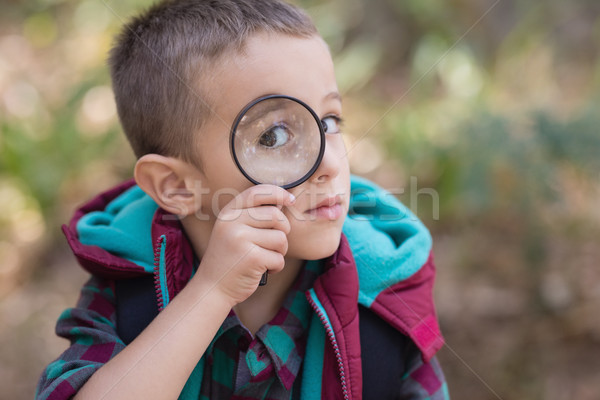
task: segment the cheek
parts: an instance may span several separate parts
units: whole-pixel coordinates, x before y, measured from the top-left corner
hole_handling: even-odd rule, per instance
[[[340,134],[333,143],[332,147],[340,161],[340,169],[348,175],[349,175],[349,168],[348,153],[346,149],[345,142]]]
[[[202,183],[202,188],[203,192],[202,201],[203,208],[215,216],[229,203],[238,195],[253,185],[241,175],[234,165],[222,164],[217,165],[216,163],[212,167],[208,167],[205,175],[205,179]]]

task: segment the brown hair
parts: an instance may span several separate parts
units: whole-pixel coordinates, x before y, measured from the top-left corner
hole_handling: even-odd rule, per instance
[[[150,153],[176,157],[199,164],[194,154],[194,134],[208,117],[210,110],[207,97],[198,84],[219,56],[230,50],[241,50],[249,36],[259,32],[271,32],[300,37],[314,36],[317,32],[310,18],[303,11],[292,5],[276,0],[169,0],[158,3],[125,25],[110,54],[109,63],[119,118],[126,135],[137,157]]]

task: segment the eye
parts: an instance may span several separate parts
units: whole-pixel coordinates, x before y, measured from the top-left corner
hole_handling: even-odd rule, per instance
[[[284,125],[277,125],[262,133],[259,139],[259,144],[267,148],[272,149],[277,148],[286,144],[290,139],[291,135],[286,126]]]
[[[333,115],[325,117],[321,121],[322,125],[325,133],[338,133],[341,131],[342,119],[339,117]]]

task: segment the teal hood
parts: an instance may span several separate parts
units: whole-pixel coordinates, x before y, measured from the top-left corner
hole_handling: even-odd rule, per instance
[[[413,213],[391,194],[366,179],[352,176],[349,213],[344,223],[343,231],[349,242],[357,267],[360,284],[359,295],[359,303],[369,307],[378,294],[386,288],[415,274],[428,259],[432,244],[432,240],[428,231]],[[151,233],[153,217],[159,206],[135,184],[117,195],[101,209],[87,210],[76,223],[78,240],[84,245],[97,246],[114,256],[124,259],[142,268],[147,273],[152,273],[155,266],[154,254]]]
[[[146,194],[139,186],[134,185],[123,192],[107,204],[104,209],[89,212],[80,218],[76,226],[78,238],[82,244],[90,246],[97,246],[114,256],[124,259],[142,267],[146,273],[153,273],[154,267],[154,254],[151,233],[153,218],[158,206],[151,197]]]
[[[350,210],[343,227],[343,232],[348,240],[356,263],[359,281],[359,303],[369,307],[378,295],[387,288],[412,276],[428,261],[432,245],[432,239],[428,230],[416,216],[393,195],[366,179],[352,176]]]

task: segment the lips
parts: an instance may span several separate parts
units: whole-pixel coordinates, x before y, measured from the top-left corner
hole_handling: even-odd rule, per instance
[[[331,207],[337,204],[341,204],[341,198],[338,194],[338,196],[331,196],[325,199],[319,203],[317,205],[314,209],[317,209],[323,207]]]
[[[337,195],[335,196],[330,196],[326,198],[320,202],[313,208],[305,211],[305,213],[316,219],[337,220],[342,216],[343,210],[341,203],[341,196]]]

